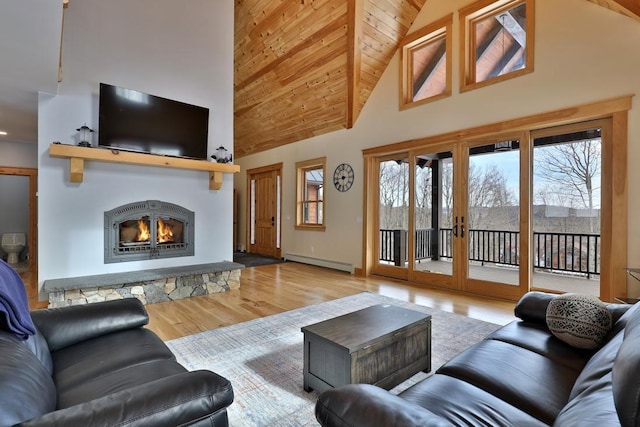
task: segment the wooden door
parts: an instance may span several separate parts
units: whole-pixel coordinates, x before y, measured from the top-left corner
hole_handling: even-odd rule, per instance
[[[248,223],[249,252],[274,257],[280,257],[280,220],[279,216],[281,167],[275,166],[248,171],[249,201]]]

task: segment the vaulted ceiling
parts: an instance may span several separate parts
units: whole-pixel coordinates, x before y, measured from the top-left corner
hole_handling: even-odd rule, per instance
[[[405,35],[427,0],[236,0],[235,12],[234,109],[234,150],[237,158],[354,125],[360,112],[397,49],[399,42]],[[640,0],[586,0],[616,12],[624,14],[640,21]]]
[[[236,4],[235,29],[235,72],[234,81],[235,141],[234,150],[237,157],[269,149],[331,131],[351,127],[396,50],[399,40],[404,37],[426,0],[238,0]]]
[[[351,127],[396,50],[399,42],[422,7],[429,7],[427,0],[235,0],[235,155],[239,157],[336,130]],[[38,92],[56,94],[60,45],[62,0],[9,1],[0,8],[0,51],[3,67],[0,77],[0,130],[8,130],[8,135],[0,135],[0,140],[37,142],[38,125],[37,120]],[[640,0],[584,0],[625,15],[640,22]]]

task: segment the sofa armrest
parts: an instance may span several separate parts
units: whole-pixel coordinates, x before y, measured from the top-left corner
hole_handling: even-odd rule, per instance
[[[554,294],[539,292],[535,292],[531,291],[523,295],[516,305],[514,311],[515,316],[524,321],[546,325],[546,314],[547,308],[551,300],[555,298]]]
[[[389,426],[419,426],[424,427],[447,426],[451,424],[428,410],[417,405],[376,386],[365,384],[352,384],[328,390],[319,395],[315,408],[316,419],[324,427]]]
[[[24,422],[18,425],[26,427],[47,426],[95,426],[136,425],[169,426],[186,425],[222,412],[233,402],[233,392],[231,384],[227,379],[209,371],[202,370],[179,374],[154,381],[67,408],[58,410]]]
[[[45,338],[51,351],[55,351],[73,344],[113,332],[140,327],[147,324],[149,320],[148,314],[140,301],[134,298],[126,298],[126,299],[32,311],[31,316],[35,325]]]

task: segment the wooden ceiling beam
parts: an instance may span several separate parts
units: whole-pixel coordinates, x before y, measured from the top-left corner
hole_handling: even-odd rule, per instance
[[[347,18],[348,23],[347,68],[347,89],[346,128],[349,129],[353,127],[359,115],[360,107],[360,78],[361,74],[362,44],[362,33],[363,0],[349,0]]]

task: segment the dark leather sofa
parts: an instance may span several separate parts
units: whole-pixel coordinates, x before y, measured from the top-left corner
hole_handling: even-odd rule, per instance
[[[614,323],[604,344],[598,350],[583,350],[572,347],[555,337],[547,328],[545,318],[547,306],[553,295],[530,292],[520,300],[514,311],[519,320],[506,325],[446,363],[432,375],[396,396],[378,387],[363,384],[349,385],[326,391],[319,396],[315,409],[317,420],[324,426],[543,426],[640,426],[640,303],[633,306],[618,304],[607,305]]]
[[[38,331],[26,341],[21,341],[8,332],[0,331],[0,426],[228,426],[226,408],[233,402],[233,389],[228,380],[210,371],[189,372],[177,362],[168,347],[151,331],[143,327],[149,320],[144,306],[136,298],[53,309],[31,311],[31,317]]]

